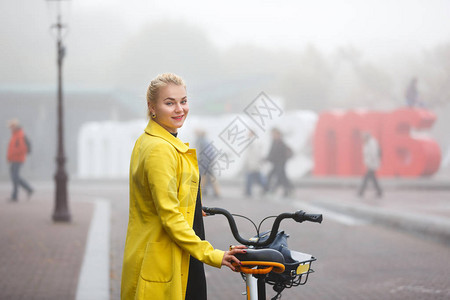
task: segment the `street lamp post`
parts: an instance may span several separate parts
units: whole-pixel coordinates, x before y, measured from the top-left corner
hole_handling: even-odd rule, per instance
[[[57,119],[58,123],[57,130],[57,157],[56,155],[57,169],[54,177],[56,186],[55,193],[55,203],[53,215],[52,217],[55,222],[71,222],[71,217],[68,206],[67,195],[67,183],[68,177],[65,168],[66,157],[64,151],[64,117],[62,79],[62,67],[65,54],[65,48],[63,44],[63,30],[66,26],[61,23],[60,2],[64,0],[46,0],[54,2],[57,7],[57,22],[50,27],[56,31],[57,51],[58,83],[57,96]]]

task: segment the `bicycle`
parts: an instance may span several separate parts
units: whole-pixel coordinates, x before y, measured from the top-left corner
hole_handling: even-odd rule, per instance
[[[287,239],[288,235],[282,231],[278,232],[279,226],[283,219],[292,219],[300,223],[306,221],[321,223],[323,219],[322,214],[308,214],[301,210],[294,213],[283,213],[276,216],[270,216],[263,219],[258,226],[251,220],[244,216],[232,214],[226,210],[221,208],[213,208],[203,207],[203,211],[208,215],[214,215],[219,214],[224,215],[227,219],[231,230],[234,237],[240,244],[248,246],[247,254],[237,254],[236,256],[242,265],[233,264],[240,273],[246,284],[246,290],[247,300],[266,300],[266,283],[272,285],[274,290],[277,294],[271,300],[281,299],[281,294],[284,289],[306,284],[310,273],[315,272],[311,268],[312,262],[317,260],[312,255],[291,250],[287,248]],[[256,236],[249,239],[242,238],[239,233],[233,216],[242,217],[250,221],[256,228]],[[271,230],[263,233],[259,233],[262,223],[269,218],[275,218]]]

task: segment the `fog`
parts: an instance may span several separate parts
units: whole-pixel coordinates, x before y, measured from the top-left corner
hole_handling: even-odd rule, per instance
[[[313,1],[228,1],[224,3],[201,1],[168,1],[160,2],[141,0],[120,1],[116,0],[82,0],[78,1],[61,1],[62,22],[67,26],[64,32],[64,44],[66,48],[63,71],[65,96],[69,106],[83,99],[92,106],[96,103],[104,108],[103,112],[80,106],[77,111],[84,117],[75,116],[76,109],[67,110],[67,131],[75,133],[68,142],[69,148],[74,149],[81,121],[128,120],[145,117],[145,92],[150,79],[161,72],[174,72],[183,76],[187,82],[192,114],[209,115],[228,113],[240,113],[261,92],[282,100],[285,110],[311,110],[317,113],[332,109],[356,109],[391,110],[405,105],[404,92],[412,77],[418,77],[419,96],[428,108],[444,116],[447,112],[450,95],[450,18],[450,2],[434,0],[430,1],[333,1],[329,0]],[[49,129],[40,128],[30,121],[33,111],[27,111],[27,100],[39,98],[54,102],[56,90],[56,40],[50,26],[56,22],[55,1],[18,0],[0,2],[0,87],[3,110],[1,118],[21,117],[25,126],[33,127],[34,133],[42,142],[53,144],[55,136]],[[446,152],[449,144],[444,130],[448,124],[438,117],[437,130],[441,145]],[[45,104],[36,120],[48,120],[53,114],[53,105]],[[14,101],[11,92],[25,102],[6,105],[7,101]],[[8,131],[4,128],[2,132],[2,144],[6,144]],[[118,107],[106,107],[104,103],[118,103]],[[69,164],[75,165],[73,157]]]
[[[119,299],[123,254],[129,211],[128,180],[131,149],[147,122],[146,91],[150,80],[160,73],[175,72],[186,80],[190,111],[189,116],[178,137],[199,150],[198,131],[202,130],[209,140],[210,151],[196,151],[213,163],[222,194],[217,198],[206,188],[202,190],[204,205],[223,207],[250,217],[273,215],[279,210],[300,209],[324,214],[324,225],[289,229],[292,249],[304,251],[318,258],[308,289],[300,291],[305,299],[435,299],[449,295],[448,268],[442,261],[448,261],[450,162],[450,0],[231,0],[225,1],[133,0],[0,0],[0,198],[0,219],[2,299],[74,299],[76,289],[86,282],[95,284],[96,290],[85,289],[95,299]],[[73,219],[69,226],[50,223],[53,202],[62,202],[55,192],[57,137],[57,47],[54,29],[57,4],[61,4],[65,52],[63,71],[64,135],[65,165],[69,182],[69,206]],[[291,150],[286,171],[295,189],[290,191],[255,189],[252,198],[244,196],[246,160],[267,157],[272,141],[272,126],[278,127]],[[9,202],[14,177],[13,166],[6,159],[11,133],[5,122],[17,117],[33,147],[20,173],[34,188],[33,197],[21,189],[18,203]],[[356,194],[363,175],[362,134],[368,131],[383,138],[378,156],[393,172],[380,174],[384,198],[377,198],[371,189],[363,199]],[[214,273],[207,268],[208,288],[216,289],[213,299],[230,299],[241,293],[241,278],[229,272]],[[208,218],[207,235],[215,248],[225,249],[234,242],[224,221]],[[424,105],[419,109],[406,107],[405,91],[412,78],[417,78],[417,98]],[[423,162],[421,172],[398,172],[400,168],[418,161]],[[372,222],[420,234],[418,238],[376,226]],[[260,168],[263,177],[267,177],[273,165],[261,158]],[[404,121],[398,111],[410,113],[404,123],[391,121]],[[247,146],[259,138],[256,151]],[[234,286],[226,275],[239,281]],[[99,278],[82,277],[87,272]],[[434,243],[432,239],[444,241],[445,245]],[[99,272],[88,272],[91,265]],[[328,123],[319,122],[328,116]],[[351,266],[342,268],[343,261]]]
[[[288,1],[229,1],[220,4],[200,1],[167,1],[159,3],[144,0],[122,1],[62,1],[63,21],[68,27],[65,39],[67,54],[64,68],[65,86],[75,88],[106,88],[124,90],[143,95],[149,79],[161,72],[170,71],[179,73],[185,77],[193,94],[199,102],[210,101],[237,101],[250,98],[262,91],[284,97],[290,106],[321,110],[330,107],[378,106],[389,108],[403,103],[403,91],[411,76],[418,76],[423,97],[434,102],[444,101],[449,92],[444,85],[449,75],[450,22],[448,17],[450,6],[448,1]],[[22,85],[54,85],[56,72],[55,62],[56,48],[50,26],[56,19],[52,1],[19,0],[15,1],[1,1],[1,62],[0,79],[1,86]]]

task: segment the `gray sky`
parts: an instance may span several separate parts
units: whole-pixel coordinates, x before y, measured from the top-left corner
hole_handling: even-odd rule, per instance
[[[186,1],[173,0],[165,1],[134,0],[79,0],[72,3],[72,14],[79,11],[113,15],[131,31],[137,31],[139,27],[148,22],[166,19],[187,21],[203,27],[217,44],[224,47],[237,43],[253,43],[270,48],[286,48],[303,46],[310,43],[325,51],[330,51],[336,47],[350,44],[360,48],[369,54],[384,54],[396,51],[426,48],[450,40],[450,1],[446,0],[328,0],[280,0],[276,1],[270,0]]]
[[[312,45],[325,54],[332,54],[336,48],[352,46],[363,52],[364,57],[373,60],[402,55],[413,56],[438,45],[450,42],[450,0],[316,0],[312,1],[298,0],[266,0],[188,1],[172,0],[162,1],[140,0],[71,0],[66,2],[69,9],[63,11],[63,19],[70,27],[65,41],[68,51],[66,66],[68,80],[75,84],[83,84],[83,77],[103,78],[103,82],[112,82],[108,75],[113,73],[113,64],[119,59],[123,58],[125,43],[137,36],[143,26],[163,21],[180,22],[177,24],[191,24],[204,31],[218,49],[227,50],[238,44],[251,44],[271,50],[288,49],[292,51],[302,51],[306,45]],[[0,0],[0,86],[24,81],[45,84],[54,83],[55,44],[48,27],[55,21],[49,2],[45,0]]]

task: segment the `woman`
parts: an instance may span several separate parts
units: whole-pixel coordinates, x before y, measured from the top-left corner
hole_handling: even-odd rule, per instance
[[[235,271],[232,262],[241,263],[234,255],[238,253],[245,253],[245,246],[237,246],[228,252],[214,249],[209,242],[204,241],[204,235],[199,184],[200,183],[196,151],[180,141],[177,137],[177,131],[183,124],[189,111],[185,85],[182,79],[174,74],[162,74],[151,81],[147,93],[147,103],[150,120],[144,132],[137,140],[131,156],[130,169],[130,204],[129,221],[123,261],[121,300],[142,299],[206,299],[206,284],[203,263],[219,268],[224,265]]]

